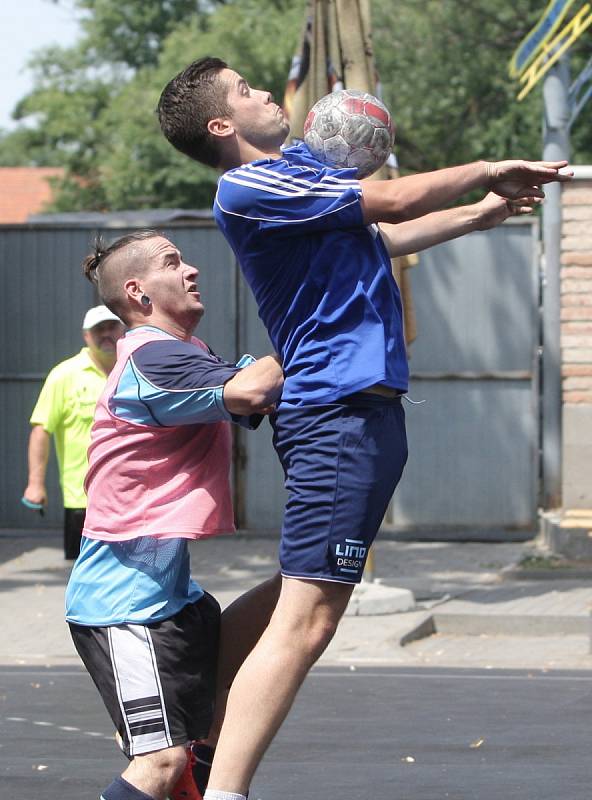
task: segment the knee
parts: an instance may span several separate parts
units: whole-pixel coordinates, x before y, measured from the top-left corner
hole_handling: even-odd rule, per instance
[[[338,620],[328,613],[316,613],[313,618],[309,620],[305,628],[304,637],[304,650],[308,655],[310,662],[314,663],[324,651],[334,637],[338,624]]]
[[[336,633],[339,620],[330,615],[323,615],[321,614],[319,618],[314,620],[311,629],[310,643],[313,650],[319,657]]]
[[[285,580],[278,604],[272,618],[271,630],[278,632],[284,641],[290,641],[292,651],[294,646],[304,660],[312,664],[320,656],[332,639],[347,605],[353,587],[319,582],[314,583],[295,580]]]

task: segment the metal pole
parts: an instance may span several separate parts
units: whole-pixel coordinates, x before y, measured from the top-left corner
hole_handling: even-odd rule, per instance
[[[561,507],[561,365],[560,342],[560,262],[561,240],[561,184],[555,183],[545,187],[546,198],[543,210],[543,242],[544,252],[542,331],[543,345],[542,384],[542,464],[543,494],[542,501],[544,509]],[[569,61],[565,55],[549,71],[544,81],[543,159],[549,161],[568,159],[570,150],[569,137]]]

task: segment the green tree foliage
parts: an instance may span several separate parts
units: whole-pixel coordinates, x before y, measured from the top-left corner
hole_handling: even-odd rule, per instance
[[[221,0],[206,1],[202,0],[119,0],[75,0],[75,6],[83,12],[81,23],[89,47],[94,53],[96,63],[121,63],[133,69],[156,64],[165,38],[178,26],[194,18],[203,20]]]
[[[100,154],[102,181],[110,208],[151,207],[203,208],[211,205],[217,179],[217,171],[192,162],[174,151],[161,134],[154,113],[161,91],[171,77],[193,60],[206,55],[216,55],[247,76],[253,85],[269,88],[278,98],[282,96],[291,58],[299,37],[303,11],[297,4],[275,0],[241,0],[221,7],[206,20],[206,25],[197,18],[180,27],[167,38],[157,68],[140,70],[114,101],[104,116],[104,122],[111,134],[108,147],[101,147]]]
[[[290,61],[302,27],[304,0],[229,0],[226,4],[203,1],[204,11],[197,2],[150,0],[77,0],[78,7],[87,10],[83,40],[74,48],[52,48],[41,52],[32,63],[36,89],[18,105],[14,116],[29,123],[0,139],[0,165],[64,165],[68,176],[58,186],[57,198],[48,210],[110,210],[152,207],[206,207],[211,205],[217,177],[216,171],[199,165],[174,152],[161,135],[154,112],[161,90],[171,77],[193,59],[209,54],[219,55],[249,77],[253,84],[265,86],[281,97]],[[129,38],[136,44],[128,49],[128,26],[137,26]],[[164,9],[161,19],[157,12]]]
[[[160,92],[168,80],[191,60],[207,54],[220,56],[249,79],[252,85],[268,88],[281,99],[290,63],[302,29],[305,0],[73,0],[82,15],[83,36],[75,47],[45,49],[33,59],[34,90],[18,104],[14,116],[23,123],[14,131],[0,136],[0,165],[64,165],[68,172],[58,191],[52,210],[111,209],[154,207],[202,208],[210,206],[217,177],[215,170],[200,166],[173,151],[160,133],[154,111]],[[519,85],[508,78],[507,66],[514,49],[539,18],[545,6],[544,0],[429,0],[373,0],[374,47],[385,99],[397,122],[397,151],[404,172],[430,169],[484,157],[494,159],[515,156],[540,158],[541,148],[542,93],[539,85],[522,104],[515,101]],[[592,112],[592,100],[573,130],[574,161],[592,162],[592,129],[585,121]],[[572,49],[572,74],[576,75],[590,56],[592,38],[586,33]]]
[[[508,63],[519,43],[538,21],[546,5],[542,0],[472,0],[471,4],[457,0],[408,0],[404,3],[392,3],[387,0],[374,0],[374,44],[386,99],[396,121],[398,149],[403,171],[421,171],[482,158],[495,160],[512,156],[536,159],[541,157],[542,142],[541,131],[543,109],[541,83],[519,104],[516,99],[520,84],[508,78]],[[589,161],[592,157],[592,139],[583,119],[591,114],[592,102],[574,129],[574,160]],[[577,74],[591,53],[590,37],[586,34],[573,48],[572,73]]]

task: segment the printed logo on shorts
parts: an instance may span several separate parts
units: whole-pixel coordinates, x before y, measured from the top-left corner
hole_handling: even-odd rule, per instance
[[[336,544],[332,547],[334,559],[334,570],[335,574],[341,574],[345,577],[360,576],[363,571],[366,557],[368,549],[362,540],[350,539],[344,539],[343,541]]]

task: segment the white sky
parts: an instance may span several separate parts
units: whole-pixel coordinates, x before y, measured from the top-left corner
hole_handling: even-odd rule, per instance
[[[11,129],[16,125],[10,118],[11,113],[18,100],[22,98],[32,87],[31,74],[25,68],[25,64],[34,51],[47,45],[56,44],[68,46],[74,43],[78,34],[78,27],[70,0],[60,0],[56,3],[51,0],[0,0],[0,128]]]

